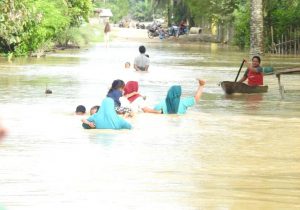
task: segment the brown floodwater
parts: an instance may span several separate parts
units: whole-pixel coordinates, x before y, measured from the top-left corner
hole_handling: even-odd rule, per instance
[[[4,59],[0,59],[0,113],[1,121],[9,131],[8,135],[0,145],[0,205],[5,206],[7,210],[73,210],[126,209],[151,210],[155,209],[170,210],[207,210],[300,209],[300,92],[299,75],[283,76],[283,82],[289,92],[281,101],[276,77],[272,75],[265,77],[265,83],[269,85],[269,93],[262,94],[225,96],[218,83],[225,80],[233,81],[243,58],[248,54],[229,47],[213,44],[200,45],[196,44],[164,43],[147,44],[147,52],[150,56],[151,64],[149,73],[135,75],[140,80],[140,92],[147,97],[149,107],[164,98],[169,87],[174,84],[182,84],[184,96],[193,95],[197,87],[196,78],[204,78],[207,82],[203,96],[199,104],[188,110],[187,115],[175,116],[140,114],[130,121],[134,127],[131,131],[89,130],[82,129],[79,117],[73,114],[77,105],[82,104],[88,108],[101,103],[113,79],[126,77],[123,67],[126,60],[132,63],[140,43],[122,43],[114,42],[108,50],[102,44],[78,51],[65,51],[54,53],[43,58],[18,58],[9,63]],[[262,66],[287,67],[300,66],[300,57],[276,56],[266,55],[263,59]],[[44,92],[47,86],[54,94],[46,96]]]

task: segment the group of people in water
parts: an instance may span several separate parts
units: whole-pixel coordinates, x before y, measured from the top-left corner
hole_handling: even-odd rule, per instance
[[[131,129],[132,127],[130,123],[126,121],[126,118],[133,117],[136,113],[140,112],[158,114],[184,114],[189,107],[193,106],[200,100],[203,90],[205,84],[205,80],[198,79],[198,87],[194,96],[183,98],[181,97],[182,89],[180,85],[171,86],[168,91],[166,98],[153,107],[148,106],[146,102],[146,97],[139,93],[139,82],[134,80],[130,80],[125,83],[122,79],[117,79],[112,82],[112,84],[100,106],[93,106],[90,110],[90,116],[86,119],[82,119],[82,126],[87,129],[97,128],[98,129]],[[149,65],[149,56],[145,56],[146,48],[140,45],[139,49],[140,55],[135,58],[134,63],[134,67],[135,71],[148,71]],[[83,105],[79,105],[76,109],[76,114],[83,115],[86,113],[86,109]],[[130,68],[130,62],[125,62],[125,68]]]
[[[102,102],[100,107],[93,106],[90,111],[91,116],[86,119],[82,119],[83,127],[87,129],[95,128],[98,129],[132,129],[132,125],[125,120],[128,117],[133,117],[135,113],[140,112],[158,114],[185,114],[188,108],[196,104],[200,100],[203,90],[205,84],[205,80],[198,80],[199,85],[194,96],[183,98],[181,97],[182,89],[180,85],[171,86],[168,91],[166,98],[152,108],[148,106],[145,100],[145,97],[139,94],[138,81],[128,81],[125,85],[124,81],[118,79],[113,81],[112,85],[107,94],[105,99]],[[84,107],[81,105],[77,107],[76,112],[82,114],[86,113]]]
[[[194,106],[201,98],[205,84],[205,80],[198,79],[198,86],[194,96],[186,97],[181,97],[182,93],[182,87],[179,85],[174,85],[170,87],[164,99],[159,103],[152,107],[149,107],[146,102],[146,97],[141,95],[139,92],[139,85],[138,81],[130,80],[126,83],[122,80],[116,78],[112,83],[110,88],[100,106],[95,106],[90,109],[90,116],[86,119],[82,119],[82,126],[86,129],[131,129],[132,125],[125,119],[133,116],[138,112],[158,114],[185,114],[188,108]],[[247,79],[250,86],[263,85],[262,69],[260,66],[260,59],[257,55],[252,58],[252,63],[248,63],[245,59],[244,61],[247,65],[247,70],[243,77],[239,82],[243,82]],[[148,71],[149,65],[149,58],[145,54],[146,50],[144,46],[139,46],[140,55],[134,59],[134,69],[137,71]],[[84,106],[81,105],[76,108],[76,114],[83,114],[87,111]],[[130,68],[130,62],[125,62],[125,68]]]

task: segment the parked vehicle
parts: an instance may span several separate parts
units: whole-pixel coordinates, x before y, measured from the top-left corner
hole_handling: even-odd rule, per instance
[[[145,29],[145,25],[142,23],[138,23],[140,22],[136,23],[136,28],[139,29]]]
[[[119,25],[120,28],[129,28],[130,26],[130,20],[124,20],[124,19],[120,21],[118,25]]]
[[[164,30],[161,26],[161,24],[155,22],[149,27],[148,32],[148,37],[151,39],[155,37],[159,37],[161,39],[168,38],[169,36],[169,32],[168,30]]]
[[[120,21],[118,25],[119,25],[120,28],[123,28],[124,26],[124,22],[122,21]]]

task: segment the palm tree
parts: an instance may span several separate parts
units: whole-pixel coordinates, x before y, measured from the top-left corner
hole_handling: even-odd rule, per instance
[[[250,54],[253,55],[263,55],[264,51],[263,40],[263,0],[251,0],[251,12],[250,31]]]

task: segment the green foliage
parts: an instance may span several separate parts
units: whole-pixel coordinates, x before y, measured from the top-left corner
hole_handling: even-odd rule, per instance
[[[234,43],[242,49],[250,46],[250,4],[248,3],[244,5],[239,7],[235,12],[234,14],[235,18],[234,25],[235,30]]]
[[[65,47],[69,45],[79,47],[77,46],[81,46],[88,45],[91,41],[94,42],[103,40],[103,33],[100,33],[103,31],[103,27],[97,26],[93,26],[93,27],[87,24],[86,24],[79,28],[75,27],[72,27],[59,34],[56,39],[58,46]]]
[[[151,4],[146,1],[136,0],[134,0],[130,2],[130,15],[131,15],[133,19],[140,21],[149,21],[153,19],[153,9]]]
[[[198,23],[203,19],[201,18],[206,18],[208,17],[210,13],[209,12],[209,7],[210,1],[208,0],[186,0],[184,1],[188,8],[190,15],[194,21],[194,22]]]
[[[204,19],[208,20],[212,20],[216,23],[223,23],[227,21],[227,22],[231,20],[233,12],[237,8],[238,4],[237,0],[186,0],[184,1],[188,8],[189,14],[189,15],[193,20],[196,24],[202,22],[200,21]]]
[[[89,13],[90,13],[92,7],[92,3],[91,0],[66,0],[68,8],[68,15],[71,19],[70,25],[78,27],[79,26],[82,24],[83,20],[87,22],[88,22]]]
[[[115,23],[116,23],[122,19],[124,17],[128,15],[129,7],[129,1],[127,0],[111,0],[108,2],[97,2],[96,1],[95,6],[101,8],[111,9],[112,13],[113,13],[113,17],[111,17],[111,20]]]
[[[277,37],[281,37],[282,34],[286,34],[286,32],[292,28],[299,28],[300,26],[300,2],[297,0],[288,0],[284,1],[278,0],[266,0],[265,3],[265,26],[266,32],[269,36],[270,32],[271,25],[274,29],[274,34],[275,38]]]
[[[5,53],[14,52],[16,48],[22,41],[26,37],[27,37],[30,32],[31,27],[33,27],[39,21],[32,14],[33,8],[29,6],[29,2],[25,0],[16,0],[13,4],[10,0],[5,0],[0,2],[0,32],[1,36],[0,37],[0,51]]]
[[[88,22],[88,16],[92,5],[90,0],[13,0],[2,0],[0,3],[0,52],[9,53],[13,53],[16,55],[26,55],[29,53],[46,49],[51,46],[54,39],[61,34],[69,30],[69,27],[79,27],[84,20]]]
[[[35,8],[33,15],[39,18],[39,22],[29,29],[30,30],[26,37],[24,37],[22,42],[18,48],[16,49],[16,53],[21,55],[25,54],[29,52],[34,52],[48,47],[51,40],[60,33],[62,33],[69,26],[70,18],[64,15],[67,10],[62,0],[37,0],[32,2]]]

